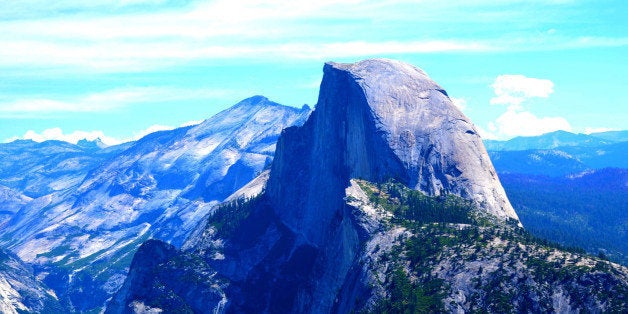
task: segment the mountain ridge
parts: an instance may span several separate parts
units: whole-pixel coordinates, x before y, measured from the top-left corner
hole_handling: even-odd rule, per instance
[[[546,133],[536,136],[520,136],[507,140],[485,140],[483,141],[488,151],[518,151],[529,150],[552,149],[572,146],[589,147],[594,147],[623,142],[628,140],[628,131],[614,131],[586,134],[578,133],[574,133],[562,130]]]

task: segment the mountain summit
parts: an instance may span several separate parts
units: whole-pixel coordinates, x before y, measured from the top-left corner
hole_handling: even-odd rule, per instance
[[[501,219],[518,218],[507,198],[475,127],[452,102],[443,89],[418,68],[398,61],[383,59],[371,59],[352,64],[328,63],[324,65],[324,74],[316,109],[304,126],[287,128],[280,138],[267,189],[270,199],[278,214],[289,227],[304,233],[310,241],[319,242],[319,225],[329,223],[343,203],[344,191],[351,178],[359,178],[374,182],[383,182],[390,178],[429,195],[453,194],[473,201],[483,210]]]

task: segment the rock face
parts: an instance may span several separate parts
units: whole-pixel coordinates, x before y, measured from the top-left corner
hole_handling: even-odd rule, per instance
[[[299,274],[294,277],[309,277],[314,283],[307,288],[297,289],[293,310],[329,311],[360,249],[360,228],[354,226],[345,206],[345,190],[351,178],[359,178],[374,182],[382,182],[393,179],[429,195],[454,194],[473,201],[482,210],[499,220],[518,219],[503,190],[477,131],[472,124],[453,104],[444,90],[419,69],[394,60],[374,59],[351,64],[326,63],[316,110],[302,127],[293,127],[285,130],[279,140],[266,191],[270,203],[276,216],[296,237],[291,259],[315,260],[307,275]],[[276,296],[269,296],[269,304],[280,302],[282,292],[278,292]]]
[[[342,206],[345,188],[350,178],[360,178],[375,182],[381,182],[392,178],[429,195],[453,194],[472,200],[482,209],[500,219],[518,219],[506,196],[475,127],[453,104],[443,89],[434,82],[422,71],[410,65],[391,60],[376,59],[350,64],[327,63],[324,68],[324,74],[316,110],[302,127],[287,128],[279,140],[267,190],[276,212],[291,229],[303,234],[307,240],[317,244],[325,240],[318,226],[330,224]]]
[[[138,250],[131,266],[132,270],[120,291],[110,303],[109,313],[137,312],[150,313],[152,308],[140,302],[135,302],[126,307],[121,306],[125,300],[121,297],[131,293],[133,298],[148,299],[155,303],[160,304],[159,310],[169,313],[179,313],[220,312],[225,303],[224,294],[218,285],[214,285],[211,279],[216,273],[210,269],[199,259],[189,255],[178,255],[175,247],[157,240],[147,240]],[[171,284],[165,289],[163,281]],[[163,266],[170,268],[165,272]]]

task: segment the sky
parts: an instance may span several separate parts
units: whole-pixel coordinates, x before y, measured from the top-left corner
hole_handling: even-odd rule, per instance
[[[18,139],[79,141],[82,137],[91,140],[99,137],[109,145],[137,139],[150,132],[198,123],[250,96],[263,95],[278,103],[297,107],[316,104],[323,65],[325,61],[351,62],[377,57],[398,59],[421,68],[446,90],[452,99],[477,126],[484,139],[500,139],[536,135],[560,129],[578,133],[628,129],[628,1],[531,0],[489,1],[396,0],[300,1],[222,0],[210,1],[162,0],[20,0],[0,0],[0,143]]]

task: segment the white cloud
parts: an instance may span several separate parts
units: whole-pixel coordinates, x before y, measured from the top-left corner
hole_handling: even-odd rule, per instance
[[[497,118],[494,122],[489,124],[489,130],[495,132],[497,137],[504,137],[509,138],[517,136],[534,136],[558,130],[572,131],[572,127],[566,119],[562,117],[539,117],[528,111],[521,111],[514,108],[509,108],[506,112]]]
[[[69,1],[53,4],[32,0],[25,4],[0,5],[0,9],[21,11],[28,16],[30,10],[41,10],[44,19],[4,19],[0,17],[0,67],[79,67],[93,70],[118,72],[137,71],[193,61],[223,59],[280,60],[284,58],[325,60],[346,57],[365,57],[379,55],[445,52],[476,52],[502,50],[528,50],[575,49],[592,46],[628,46],[628,38],[603,38],[595,37],[557,38],[551,34],[541,38],[482,38],[472,40],[454,35],[411,39],[381,40],[400,36],[382,36],[378,39],[349,41],[360,37],[342,34],[381,32],[377,25],[386,22],[393,34],[404,34],[397,29],[420,28],[427,25],[433,27],[452,21],[476,21],[487,17],[466,14],[475,7],[489,4],[449,4],[438,2],[353,0],[303,1],[221,0],[205,2],[195,1],[182,5],[155,0],[121,0],[89,2]],[[491,15],[491,22],[498,23],[516,11]],[[132,6],[142,4],[142,10],[127,12],[115,11],[120,7]],[[75,14],[62,14],[58,12],[75,12]]]
[[[82,101],[76,103],[49,99],[21,99],[8,103],[0,104],[0,113],[15,113],[19,112],[24,113],[37,113],[60,112],[84,112],[107,111],[118,106],[114,103],[102,103]]]
[[[134,135],[129,139],[125,140],[125,142],[130,141],[138,140],[147,135],[155,132],[175,129],[175,127],[165,125],[161,125],[157,124],[156,125],[152,125],[145,129],[137,132],[134,132]]]
[[[521,75],[501,75],[496,78],[495,82],[491,85],[494,89],[495,95],[490,101],[491,104],[496,105],[511,105],[520,106],[525,100],[536,97],[546,98],[553,93],[554,84],[552,81],[545,79],[532,78]]]
[[[42,67],[57,66],[75,66],[88,68],[98,71],[138,71],[156,67],[161,67],[195,60],[230,59],[266,60],[280,58],[326,60],[330,58],[359,57],[392,54],[425,53],[467,51],[474,52],[496,50],[489,46],[471,41],[420,41],[400,42],[396,41],[368,42],[363,41],[320,43],[307,43],[303,42],[242,44],[224,43],[220,45],[209,42],[201,44],[193,40],[177,40],[169,39],[150,41],[145,40],[110,42],[90,42],[86,44],[68,44],[63,41],[50,42],[34,41],[3,41],[0,37],[0,44],[8,49],[0,49],[0,66],[8,67],[17,65]]]
[[[180,127],[184,127],[197,125],[205,121],[206,120],[190,120],[192,121],[188,121],[181,124]]]
[[[156,124],[148,127],[148,128],[135,132],[131,138],[126,139],[122,140],[124,142],[135,141],[140,139],[145,136],[155,132],[161,131],[172,130],[177,127],[165,125]],[[197,125],[203,122],[205,120],[191,120],[183,123],[178,126],[179,127],[184,127]]]
[[[460,98],[450,97],[451,100],[456,107],[462,111],[464,111],[467,107],[467,102],[464,98]]]
[[[527,107],[526,101],[532,98],[548,98],[554,91],[554,83],[546,79],[530,78],[523,75],[499,75],[491,86],[493,87],[495,95],[489,102],[493,105],[508,105],[505,112],[499,116],[496,120],[488,123],[488,132],[484,130],[482,135],[486,138],[501,139],[511,138],[517,136],[533,136],[559,130],[572,131],[570,123],[564,117],[539,117],[530,111]]]

